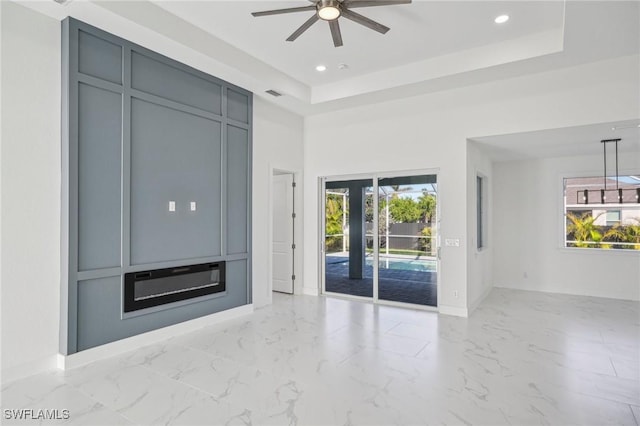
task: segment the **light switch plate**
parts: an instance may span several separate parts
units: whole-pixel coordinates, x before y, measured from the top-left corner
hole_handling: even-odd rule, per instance
[[[196,203],[195,201],[191,201],[190,204],[190,210],[192,211],[196,211]]]
[[[176,210],[176,205],[175,201],[169,201],[169,212],[175,212]]]
[[[445,246],[452,247],[459,247],[460,245],[460,240],[458,239],[445,239]]]

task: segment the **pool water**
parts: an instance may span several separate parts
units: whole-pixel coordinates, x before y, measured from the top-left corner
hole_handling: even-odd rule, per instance
[[[379,269],[403,270],[408,271],[433,272],[437,270],[436,260],[416,259],[379,259]],[[367,258],[366,261],[367,266],[373,266],[373,258]]]

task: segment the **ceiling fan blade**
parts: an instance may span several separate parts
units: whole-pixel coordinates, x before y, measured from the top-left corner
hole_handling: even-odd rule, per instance
[[[315,14],[304,23],[285,40],[288,41],[294,41],[303,33],[307,30],[316,22],[317,22],[319,18],[318,18],[317,14]]]
[[[293,13],[307,11],[312,11],[310,10],[316,11],[316,6],[307,6],[281,9],[255,12],[251,13],[255,17],[274,15],[280,14]]]
[[[343,8],[341,12],[341,16],[362,25],[367,27],[382,34],[385,34],[391,29],[383,25],[364,16],[352,11]]]
[[[342,3],[348,8],[370,7],[381,6],[399,5],[412,3],[412,0],[349,0]]]
[[[339,47],[343,45],[342,37],[340,27],[337,19],[331,21],[329,21],[329,24],[333,41],[335,47]]]

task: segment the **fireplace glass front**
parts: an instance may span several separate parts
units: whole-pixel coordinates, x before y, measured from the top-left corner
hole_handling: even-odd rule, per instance
[[[185,266],[146,271],[134,272],[125,274],[124,311],[129,312],[220,292],[225,291],[225,262],[220,262]]]

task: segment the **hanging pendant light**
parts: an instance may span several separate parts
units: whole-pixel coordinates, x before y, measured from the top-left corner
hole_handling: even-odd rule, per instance
[[[577,191],[577,204],[586,204],[595,203],[606,204],[623,204],[625,201],[625,194],[631,194],[627,198],[627,203],[634,203],[634,198],[636,203],[640,203],[640,188],[619,188],[619,182],[618,143],[623,139],[607,139],[601,140],[603,147],[603,188],[591,190],[586,189]],[[616,185],[615,189],[608,188],[607,163],[607,144],[615,144],[615,177]],[[634,191],[636,193],[631,195]]]

